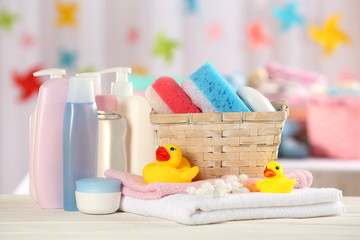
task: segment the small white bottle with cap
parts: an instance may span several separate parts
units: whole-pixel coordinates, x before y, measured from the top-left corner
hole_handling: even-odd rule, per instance
[[[64,211],[77,211],[75,195],[76,186],[75,185],[76,181],[80,179],[96,177],[97,173],[98,129],[98,121],[97,108],[95,102],[93,79],[87,76],[70,77],[68,96],[64,114],[63,141],[63,167]]]
[[[102,94],[101,83],[101,74],[98,72],[85,72],[83,73],[77,73],[76,76],[80,76],[87,77],[91,78],[93,80],[94,90],[94,94],[95,96],[100,95]]]
[[[155,157],[155,139],[154,134],[150,120],[151,107],[144,97],[133,95],[133,87],[131,82],[128,82],[128,73],[131,73],[131,68],[125,68],[120,67],[116,68],[112,68],[99,72],[102,73],[107,73],[116,72],[116,79],[111,86],[111,93],[118,97],[118,108],[117,112],[126,120],[128,128],[127,129],[126,149],[127,155],[128,167],[127,171],[134,174],[142,175],[142,171],[145,165],[154,161]]]

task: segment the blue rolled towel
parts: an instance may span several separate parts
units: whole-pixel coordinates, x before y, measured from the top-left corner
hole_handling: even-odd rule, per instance
[[[206,63],[193,73],[185,80],[181,84],[183,89],[191,99],[196,106],[201,109],[203,113],[210,112],[250,112],[249,108],[243,102],[237,95],[226,81],[210,62],[206,62]]]

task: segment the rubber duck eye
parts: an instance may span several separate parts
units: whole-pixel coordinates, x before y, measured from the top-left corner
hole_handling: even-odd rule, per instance
[[[276,170],[279,170],[281,168],[278,166],[276,166]]]
[[[175,149],[176,148],[172,147],[171,146],[170,151],[175,151]]]

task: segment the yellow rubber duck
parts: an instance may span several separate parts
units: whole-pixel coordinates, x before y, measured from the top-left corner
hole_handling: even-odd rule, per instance
[[[267,178],[264,180],[259,180],[256,185],[260,190],[261,192],[272,193],[290,193],[295,185],[296,181],[297,180],[293,179],[290,180],[283,175],[283,169],[281,165],[277,162],[275,161],[271,161],[273,162],[268,163],[264,171],[264,176]]]
[[[199,171],[199,167],[196,166],[192,167],[186,158],[182,157],[182,153],[178,146],[172,144],[168,144],[163,147],[159,147],[156,151],[156,163],[151,163],[146,165],[143,169],[143,173],[146,183],[159,182],[177,183],[184,182],[191,182],[193,178],[197,175]]]

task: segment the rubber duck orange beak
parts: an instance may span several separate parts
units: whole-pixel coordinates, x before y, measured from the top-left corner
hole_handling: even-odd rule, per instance
[[[159,147],[156,151],[156,160],[161,161],[168,161],[170,159],[170,155],[167,151],[166,148],[162,147]]]
[[[267,168],[267,169],[264,170],[264,176],[267,178],[271,178],[277,175],[276,174],[273,170]]]

